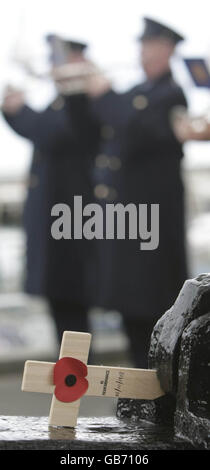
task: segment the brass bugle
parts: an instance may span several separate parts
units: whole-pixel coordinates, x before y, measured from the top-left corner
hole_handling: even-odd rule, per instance
[[[138,64],[118,63],[109,65],[109,68],[102,68],[89,61],[83,61],[79,62],[71,63],[66,63],[62,65],[57,66],[49,72],[43,73],[36,73],[32,68],[27,66],[23,63],[19,63],[26,71],[27,75],[37,79],[47,79],[62,80],[74,78],[79,77],[87,77],[92,75],[101,74],[105,75],[122,71],[122,69],[127,69],[138,70],[139,68]]]
[[[91,67],[92,70],[90,71],[90,64],[85,64],[67,64],[60,66],[53,70],[49,73],[41,74],[37,74],[31,70],[30,73],[31,78],[34,78],[40,80],[49,80],[54,81],[59,92],[69,95],[78,93],[85,92],[85,86],[86,78],[92,74],[93,74],[93,67]],[[38,88],[41,84],[37,81],[36,83],[31,83],[27,86],[19,88],[11,85],[11,91],[7,89],[6,93],[3,93],[3,96],[0,102],[0,110],[4,110],[4,100],[8,97],[12,96],[16,91],[25,94],[29,94],[34,92],[34,88]],[[65,80],[65,87],[62,81],[62,80]],[[96,66],[95,69],[95,74],[96,72]]]
[[[57,80],[62,80],[69,79],[77,77],[83,77],[85,78],[92,75],[99,74],[104,74],[108,72],[104,70],[103,70],[96,66],[90,63],[86,62],[79,62],[81,63],[65,64],[60,66],[53,69],[51,73],[51,77]]]
[[[40,80],[49,80],[54,81],[59,92],[68,95],[86,92],[86,78],[96,75],[106,75],[112,71],[107,69],[107,70],[100,68],[93,64],[89,62],[79,62],[81,63],[65,64],[60,66],[53,69],[49,73],[38,74],[31,70],[27,73],[30,77]],[[25,94],[28,93],[33,93],[31,92],[41,84],[37,82],[23,88],[16,90]],[[134,69],[134,66],[127,64],[117,64],[111,67],[113,71],[119,71],[123,68],[130,68]],[[13,95],[14,91],[12,89],[11,92],[7,92],[3,99],[0,103],[0,109],[2,109],[3,103],[4,98]]]
[[[51,74],[51,78],[53,79],[56,84],[58,90],[65,95],[70,95],[80,93],[85,93],[87,86],[87,79],[94,76],[102,75],[105,73],[101,69],[90,63],[84,62],[80,62],[82,63],[66,64],[58,67],[52,70]]]

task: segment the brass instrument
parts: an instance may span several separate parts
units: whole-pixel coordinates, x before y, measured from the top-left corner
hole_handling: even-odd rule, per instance
[[[86,93],[88,85],[90,79],[95,77],[108,80],[108,76],[112,73],[119,73],[126,69],[135,70],[139,69],[132,64],[114,64],[108,69],[102,69],[89,61],[85,60],[84,61],[72,63],[68,63],[54,67],[50,72],[40,74],[32,70],[32,68],[25,63],[20,64],[25,70],[28,77],[36,80],[37,81],[17,90],[23,93],[32,93],[40,85],[40,81],[47,80],[54,83],[58,92],[67,95],[82,93]],[[13,94],[13,90],[7,92],[4,96],[9,96]],[[2,103],[0,103],[0,108],[2,108]]]

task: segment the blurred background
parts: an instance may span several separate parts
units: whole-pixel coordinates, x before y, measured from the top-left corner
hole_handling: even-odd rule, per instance
[[[176,1],[172,4],[163,0],[126,0],[122,1],[118,0],[84,0],[34,1],[8,0],[1,9],[0,22],[0,101],[4,88],[8,83],[25,89],[27,102],[35,109],[44,109],[56,93],[51,80],[32,79],[26,71],[30,69],[37,74],[46,74],[49,68],[48,57],[49,52],[44,37],[51,32],[77,40],[89,43],[88,56],[105,70],[107,74],[112,80],[114,88],[120,91],[126,90],[143,79],[143,72],[138,62],[139,46],[136,41],[141,25],[141,18],[145,15],[166,23],[188,38],[178,49],[172,67],[176,79],[181,85],[186,93],[191,114],[198,115],[210,111],[210,90],[196,88],[182,61],[183,57],[203,57],[210,63],[210,35],[209,30],[210,12],[207,0],[201,0],[197,3]],[[21,394],[20,389],[23,362],[27,359],[55,360],[57,352],[55,329],[44,300],[28,298],[23,292],[23,284],[25,257],[25,239],[22,227],[22,213],[26,192],[26,185],[31,158],[31,146],[26,140],[17,136],[9,127],[0,114],[0,414],[23,414],[40,415],[47,414],[51,397],[28,394]],[[188,257],[191,276],[210,271],[210,143],[189,143],[184,146],[183,174],[186,190],[187,236]],[[127,357],[128,341],[122,327],[120,312],[110,312],[105,317],[101,311],[95,310],[90,314],[94,336],[93,348],[99,363],[114,365],[130,365]],[[84,398],[80,414],[91,413],[91,406],[94,414],[113,414],[115,407],[114,400]],[[85,403],[89,399],[89,408]]]

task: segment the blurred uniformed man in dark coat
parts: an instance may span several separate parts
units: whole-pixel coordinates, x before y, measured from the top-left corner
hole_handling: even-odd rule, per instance
[[[20,135],[30,140],[34,146],[34,151],[29,179],[28,195],[25,206],[24,219],[27,241],[26,293],[42,296],[48,299],[57,328],[58,335],[60,339],[64,329],[88,331],[87,304],[85,297],[85,279],[87,275],[85,271],[85,257],[87,253],[85,247],[86,240],[54,240],[51,235],[51,226],[52,222],[51,211],[53,206],[58,203],[65,203],[73,207],[73,195],[82,195],[84,204],[88,202],[89,188],[86,167],[87,163],[85,150],[82,146],[82,142],[78,143],[75,138],[69,114],[64,97],[58,95],[54,102],[45,110],[37,113],[25,104],[23,94],[16,90],[10,90],[5,97],[3,106],[4,116],[11,127]],[[65,40],[53,35],[48,38],[51,45],[53,67],[67,63],[72,64],[84,60],[84,52],[87,44]]]
[[[92,175],[93,193],[96,201],[104,207],[108,203],[137,204],[159,204],[160,239],[158,248],[150,251],[139,250],[139,240],[128,239],[124,240],[96,240],[95,269],[89,279],[93,281],[89,290],[93,295],[92,303],[111,309],[116,309],[122,313],[127,334],[130,340],[134,364],[140,367],[146,367],[150,334],[156,321],[173,303],[187,276],[185,249],[184,206],[184,194],[180,168],[183,155],[182,147],[173,133],[170,123],[171,113],[176,106],[186,106],[186,101],[182,90],[174,81],[170,68],[170,59],[174,52],[176,45],[184,38],[170,28],[146,17],[144,33],[141,37],[141,60],[146,76],[146,81],[123,94],[119,94],[113,91],[108,81],[100,76],[89,83],[89,93],[92,97],[92,103],[89,107],[90,114],[96,116],[100,133],[100,150],[95,159]]]

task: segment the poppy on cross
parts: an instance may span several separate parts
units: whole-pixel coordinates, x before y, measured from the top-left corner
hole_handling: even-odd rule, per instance
[[[22,391],[45,393],[52,393],[53,395],[50,412],[49,421],[49,425],[54,426],[60,426],[75,427],[77,423],[77,418],[79,411],[80,403],[80,399],[83,395],[99,397],[110,397],[140,399],[147,399],[152,400],[165,394],[162,390],[155,370],[89,365],[87,367],[87,363],[92,334],[76,332],[64,331],[62,340],[59,361],[55,363],[38,361],[26,361],[24,371],[22,386]]]

